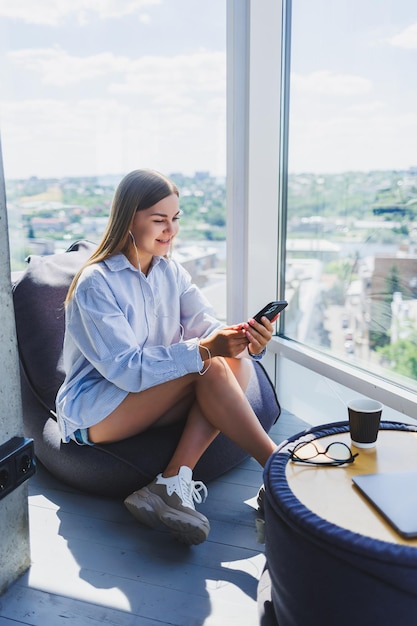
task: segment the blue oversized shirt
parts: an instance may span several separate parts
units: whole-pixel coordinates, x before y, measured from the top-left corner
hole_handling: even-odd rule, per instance
[[[206,337],[223,325],[214,316],[211,306],[198,288],[192,283],[190,275],[177,261],[155,256],[147,276],[133,266],[122,253],[85,268],[77,283],[74,294],[66,309],[66,323],[63,354],[66,376],[57,396],[57,417],[63,441],[67,442],[77,428],[87,428],[99,422],[112,412],[130,392],[138,392],[186,374],[203,370],[203,364],[198,348],[198,339]]]

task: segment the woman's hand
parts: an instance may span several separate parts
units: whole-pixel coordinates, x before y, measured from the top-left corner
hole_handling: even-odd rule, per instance
[[[208,359],[208,354],[206,348],[209,350],[212,357],[217,356],[231,357],[234,358],[240,355],[245,350],[248,345],[248,340],[246,335],[246,331],[243,324],[239,324],[233,326],[223,327],[208,337],[200,340],[200,346],[204,346],[200,350],[200,354],[203,360]]]
[[[248,349],[251,354],[255,355],[259,354],[263,351],[270,340],[271,340],[274,328],[272,324],[267,317],[263,316],[260,323],[256,321],[252,318],[242,325],[248,344]]]

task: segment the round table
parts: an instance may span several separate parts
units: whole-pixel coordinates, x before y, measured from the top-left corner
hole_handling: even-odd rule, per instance
[[[265,533],[267,566],[266,571],[270,581],[270,592],[275,622],[281,626],[328,624],[390,626],[394,623],[409,626],[417,625],[417,539],[409,540],[402,538],[365,498],[352,483],[353,475],[417,469],[417,426],[382,421],[376,447],[372,449],[359,449],[351,445],[347,421],[318,427],[297,435],[282,444],[269,460],[264,472],[265,494]],[[323,451],[331,441],[341,441],[350,446],[353,453],[359,453],[353,464],[336,467],[312,466],[290,462],[290,451],[300,442],[313,441]]]

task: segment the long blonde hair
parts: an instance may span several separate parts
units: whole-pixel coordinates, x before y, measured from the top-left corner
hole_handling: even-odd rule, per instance
[[[180,195],[177,187],[169,178],[154,170],[142,169],[132,171],[123,178],[116,189],[107,226],[101,241],[96,250],[76,274],[69,288],[65,303],[67,305],[73,295],[78,280],[85,267],[104,260],[120,252],[126,253],[132,243],[129,234],[136,211],[146,210],[168,196],[173,194]]]

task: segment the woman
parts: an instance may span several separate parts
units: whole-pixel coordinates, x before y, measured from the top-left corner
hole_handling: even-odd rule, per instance
[[[198,544],[207,538],[210,527],[207,518],[195,510],[194,500],[199,503],[207,492],[204,483],[192,481],[192,471],[207,447],[221,431],[263,465],[276,447],[259,422],[244,394],[250,375],[251,360],[241,356],[260,357],[272,335],[273,327],[267,318],[225,327],[215,318],[207,301],[178,262],[169,258],[170,248],[179,228],[179,191],[172,181],[152,170],[136,170],[125,176],[116,190],[106,231],[96,251],[72,281],[66,301],[66,325],[64,345],[64,362],[66,377],[57,395],[57,413],[63,441],[73,440],[82,445],[106,444],[135,435],[147,429],[168,424],[187,416],[184,430],[173,456],[165,469],[152,483],[128,496],[125,501],[126,508],[141,522],[151,526],[163,522],[178,540],[191,544]]]

